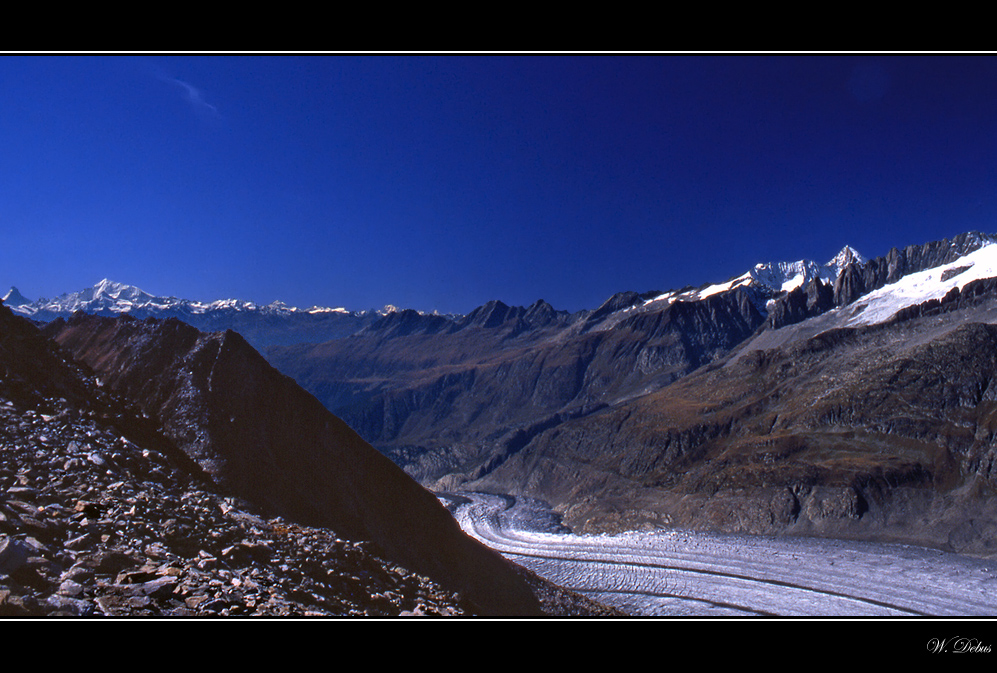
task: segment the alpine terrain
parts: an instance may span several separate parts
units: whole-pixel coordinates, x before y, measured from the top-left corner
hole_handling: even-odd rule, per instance
[[[983,557],[997,551],[997,237],[973,232],[868,258],[848,246],[828,262],[763,263],[723,282],[663,291],[616,293],[597,308],[568,314],[540,299],[526,308],[492,300],[464,316],[428,314],[408,309],[358,312],[255,305],[234,300],[208,304],[156,297],[109,281],[57,300],[30,301],[11,288],[7,321],[61,365],[43,365],[43,372],[74,371],[90,393],[46,392],[35,382],[9,393],[16,446],[42,454],[56,433],[43,427],[31,436],[32,423],[66,412],[125,442],[162,455],[230,507],[253,506],[255,515],[374,544],[385,559],[459,593],[484,613],[599,610],[581,599],[539,582],[461,535],[439,500],[414,482],[440,493],[492,493],[549,506],[556,514],[552,529],[602,533],[669,528],[910,543]],[[92,416],[90,395],[112,396],[131,410]],[[27,459],[6,471],[10,482],[37,489]],[[17,369],[42,358],[12,355],[3,381],[33,380]],[[144,446],[106,419],[145,427],[154,443]],[[93,498],[77,494],[63,509],[86,508]],[[64,460],[109,452],[93,446]],[[83,534],[76,527],[38,544]],[[15,491],[24,506],[48,507]],[[224,561],[214,548],[197,551]]]
[[[995,552],[993,399],[996,352],[993,347],[997,237],[971,232],[954,238],[895,250],[870,260],[847,246],[830,262],[764,263],[723,283],[664,292],[619,292],[595,310],[568,315],[540,301],[525,309],[493,301],[458,319],[402,311],[387,315],[348,338],[268,349],[268,358],[420,481],[438,490],[478,490],[535,497],[550,503],[577,532],[610,532],[645,526],[669,526],[758,533],[790,533],[907,541],[977,554]]]

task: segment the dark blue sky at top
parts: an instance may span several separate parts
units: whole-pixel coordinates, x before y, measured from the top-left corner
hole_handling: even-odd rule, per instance
[[[917,55],[256,55],[0,56],[0,282],[34,299],[83,289],[106,277],[158,294],[205,300],[235,297],[262,302],[366,308],[390,305],[462,313],[492,299],[525,306],[542,297],[559,309],[593,308],[617,291],[664,289],[722,281],[762,261],[827,260],[847,243],[869,256],[975,229],[997,233],[997,56]]]

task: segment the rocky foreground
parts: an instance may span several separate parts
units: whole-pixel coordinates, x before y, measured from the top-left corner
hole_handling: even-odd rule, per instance
[[[299,527],[277,518],[264,519],[246,510],[240,503],[202,489],[163,454],[140,447],[57,400],[43,414],[0,399],[0,450],[5,458],[0,471],[0,615],[107,616],[158,615],[195,616],[249,615],[260,616],[339,615],[343,616],[468,615],[469,607],[457,594],[444,591],[427,579],[381,560],[370,544],[339,539],[327,529]]]
[[[41,412],[0,396],[0,578],[0,616],[177,616],[194,617],[247,616],[311,616],[390,617],[410,615],[449,616],[474,615],[474,608],[458,594],[444,590],[430,580],[384,560],[372,543],[343,540],[327,529],[306,527],[252,513],[245,503],[206,490],[166,454],[141,447],[117,433],[98,412],[81,412],[62,400],[51,400]],[[610,614],[582,598],[532,579],[550,614]]]

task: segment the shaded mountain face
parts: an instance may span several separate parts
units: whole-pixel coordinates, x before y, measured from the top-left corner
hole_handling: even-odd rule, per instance
[[[369,445],[294,382],[273,368],[235,332],[205,334],[177,320],[108,318],[78,314],[67,320],[52,321],[44,332],[97,374],[103,386],[130,400],[161,426],[163,434],[189,457],[223,492],[251,501],[268,513],[305,525],[328,528],[349,539],[371,540],[391,559],[460,592],[484,614],[517,615],[538,614],[538,602],[509,562],[463,534],[440,502]]]
[[[748,287],[693,302],[661,302],[651,310],[642,309],[647,296],[618,294],[597,311],[570,316],[539,302],[526,309],[492,302],[458,320],[443,321],[437,317],[393,314],[352,337],[320,344],[269,349],[266,356],[279,369],[294,378],[358,432],[424,482],[433,482],[449,474],[457,475],[444,484],[452,487],[466,474],[476,475],[495,466],[542,428],[666,384],[711,361],[750,335],[764,320],[758,293]]]
[[[21,306],[30,303],[28,299],[23,296],[16,287],[11,287],[7,294],[2,298],[3,304],[9,307],[14,306]]]
[[[885,323],[809,333],[804,322],[772,332],[762,331],[717,362],[650,395],[545,430],[502,465],[467,487],[525,494],[547,500],[565,514],[565,523],[579,530],[602,531],[656,524],[759,533],[795,533],[909,541],[962,552],[990,555],[997,553],[997,320],[997,279],[982,279],[950,291],[942,298],[907,307]]]

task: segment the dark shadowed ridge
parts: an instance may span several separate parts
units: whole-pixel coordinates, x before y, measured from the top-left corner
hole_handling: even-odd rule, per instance
[[[52,322],[44,332],[96,372],[106,386],[127,397],[160,422],[166,434],[205,470],[222,489],[257,504],[268,511],[306,525],[327,527],[348,538],[371,540],[398,562],[462,593],[487,615],[539,615],[539,603],[510,562],[463,534],[442,504],[286,376],[278,373],[236,332],[205,334],[175,319],[159,320],[115,319],[79,314]]]
[[[571,315],[540,300],[528,308],[511,307],[494,300],[471,312],[449,329],[426,330],[425,317],[400,315],[347,339],[267,350],[268,360],[299,383],[373,445],[393,459],[420,482],[440,490],[451,490],[499,464],[523,444],[525,436],[568,418],[573,418],[663,386],[725,353],[754,332],[765,319],[751,290],[741,288],[694,302],[660,303],[648,310],[623,310],[644,303],[650,295],[633,292],[616,294],[597,311]]]

